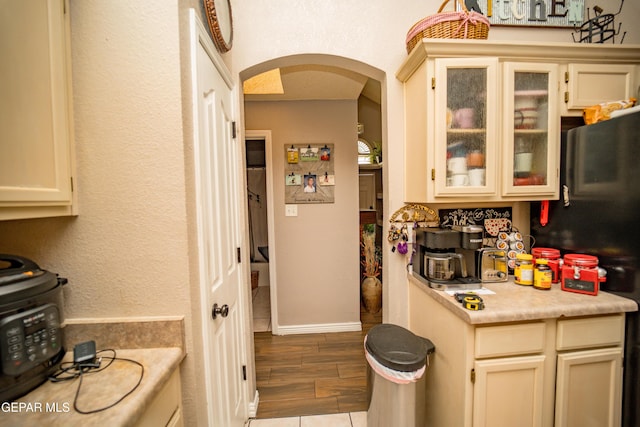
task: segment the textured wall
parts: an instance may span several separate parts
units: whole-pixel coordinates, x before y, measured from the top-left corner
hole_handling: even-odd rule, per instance
[[[324,324],[356,323],[360,321],[359,258],[358,173],[356,139],[357,101],[290,101],[286,102],[259,102],[245,103],[245,128],[253,130],[272,130],[272,146],[273,200],[267,201],[274,206],[274,228],[276,236],[275,267],[277,272],[278,322],[280,326],[292,326]],[[334,144],[333,158],[335,169],[335,204],[298,204],[298,216],[285,217],[284,183],[285,169],[285,147],[295,144]]]
[[[186,316],[188,331],[191,311],[189,280],[180,68],[180,45],[177,1],[158,2],[151,7],[148,2],[123,0],[102,1],[83,0],[71,2],[71,31],[76,152],[79,217],[0,222],[0,252],[16,253],[32,258],[45,268],[70,279],[65,291],[65,311],[67,318],[119,318],[165,316]],[[195,391],[185,387],[185,395],[189,396]]]
[[[184,314],[188,306],[187,277],[187,250],[179,51],[177,5],[172,1],[150,8],[142,2],[122,1],[109,2],[77,1],[72,4],[72,49],[77,178],[80,215],[75,218],[40,219],[0,223],[0,250],[32,257],[44,267],[69,278],[66,311],[68,317],[116,317]]]

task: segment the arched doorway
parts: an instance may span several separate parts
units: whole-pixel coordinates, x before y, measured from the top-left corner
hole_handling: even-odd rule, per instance
[[[383,150],[386,143],[383,98],[384,72],[368,65],[342,57],[309,54],[284,57],[258,64],[240,73],[245,90],[243,98],[244,130],[253,132],[268,131],[272,136],[272,165],[266,165],[267,173],[271,172],[273,196],[266,203],[273,203],[273,218],[268,218],[272,235],[268,235],[269,281],[273,309],[271,323],[274,334],[287,334],[349,330],[357,328],[359,319],[350,316],[359,305],[359,293],[345,291],[345,286],[357,286],[360,281],[359,238],[349,239],[349,235],[355,235],[359,232],[345,229],[352,220],[359,224],[359,177],[364,167],[367,176],[377,175],[377,188],[371,193],[373,202],[366,207],[373,209],[377,224],[378,242],[381,236],[384,201],[385,175],[380,163],[359,166],[358,137],[366,138]],[[327,144],[335,144],[334,161],[335,194],[335,198],[327,203],[305,203],[285,197],[292,188],[285,185],[285,173],[294,170],[285,160],[285,146],[322,147]],[[307,297],[319,304],[326,301],[329,308],[315,314],[316,306],[302,308]],[[315,174],[312,162],[299,167],[301,177]],[[344,268],[344,274],[328,275],[328,271]],[[356,282],[341,286],[332,286],[337,281]],[[326,273],[325,283],[313,281]],[[335,301],[336,298],[348,298],[354,301]],[[307,253],[305,260],[296,255]],[[304,223],[307,231],[303,232],[300,223]],[[336,251],[345,253],[337,259]],[[313,276],[305,281],[305,275]],[[275,86],[270,79],[276,79]]]
[[[362,136],[384,148],[386,144],[383,99],[384,73],[365,64],[344,58],[325,55],[296,55],[272,60],[255,66],[240,73],[241,81],[246,82],[255,76],[274,73],[284,83],[280,93],[245,94],[243,98],[243,118],[245,137],[269,133],[271,148],[266,149],[271,158],[266,164],[267,182],[273,182],[266,200],[272,213],[268,223],[269,283],[272,307],[272,332],[278,335],[357,331],[361,328],[360,271],[360,177],[362,170],[358,160],[358,137]],[[332,203],[291,203],[286,197],[288,170],[287,147],[320,147],[331,146],[334,161],[335,197]],[[366,174],[377,173],[380,182],[373,192],[373,202],[367,206],[379,205],[379,226],[384,216],[384,184],[386,177],[381,164],[369,164],[364,166]],[[309,283],[328,272],[333,274],[333,279],[322,279],[308,287]],[[304,170],[300,175],[311,173],[311,166],[300,160]],[[336,259],[335,253],[340,251],[345,253]],[[377,226],[380,237],[383,228]],[[361,340],[356,346],[361,350]]]

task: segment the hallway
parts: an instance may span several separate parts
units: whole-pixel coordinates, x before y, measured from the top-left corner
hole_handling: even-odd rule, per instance
[[[382,312],[372,315],[361,307],[362,332],[350,332],[275,336],[269,331],[256,331],[254,335],[257,379],[257,386],[260,396],[257,418],[274,418],[324,414],[333,414],[366,411],[366,361],[364,357],[363,339],[369,329],[376,324],[381,323]],[[256,296],[265,290],[259,288],[259,292],[254,292],[254,325],[265,324],[264,319],[256,318],[260,313],[264,313],[264,306],[255,306],[259,303]]]

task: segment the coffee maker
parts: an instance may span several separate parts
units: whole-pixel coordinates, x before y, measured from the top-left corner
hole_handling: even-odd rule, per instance
[[[476,277],[468,275],[467,262],[464,254],[459,251],[462,247],[462,241],[461,232],[457,230],[441,228],[424,228],[416,230],[417,277],[427,283],[427,285],[435,289],[446,290],[458,290],[476,289],[480,287],[480,282]]]

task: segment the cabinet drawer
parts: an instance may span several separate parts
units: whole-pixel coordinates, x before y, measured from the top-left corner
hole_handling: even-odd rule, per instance
[[[528,323],[526,324],[500,325],[501,326],[480,327],[476,328],[475,335],[475,357],[479,358],[498,357],[525,354],[539,353],[543,352],[545,340],[545,323]]]
[[[568,350],[582,348],[622,345],[624,340],[624,314],[619,315],[595,317],[562,320],[558,321],[557,332],[557,350]]]

